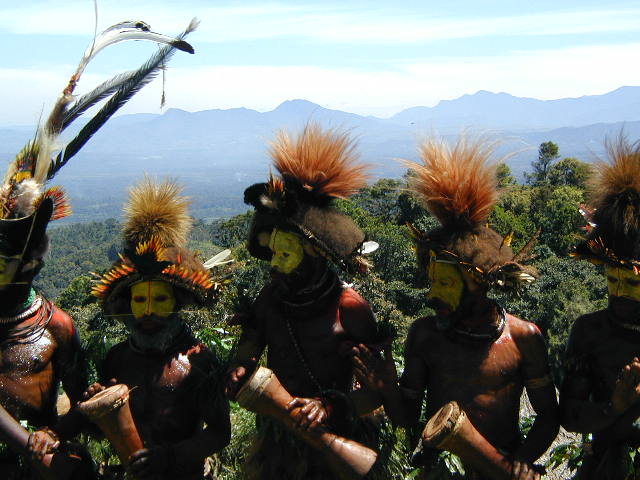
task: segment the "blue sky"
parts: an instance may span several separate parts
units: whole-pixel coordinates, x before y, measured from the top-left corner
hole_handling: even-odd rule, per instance
[[[217,108],[247,107],[266,112],[287,99],[304,98],[328,108],[386,117],[412,105],[434,106],[438,101],[486,90],[543,99],[602,94],[624,85],[640,85],[640,3],[623,1],[562,1],[514,2],[450,0],[394,1],[292,1],[270,2],[103,0],[98,5],[98,31],[127,18],[144,20],[158,33],[177,34],[197,15],[202,26],[188,38],[196,50],[196,55],[175,55],[166,78],[167,106],[193,111]],[[34,0],[19,2],[0,1],[0,38],[2,46],[0,125],[34,124],[55,99],[93,35],[95,22],[93,1]],[[154,51],[151,44],[127,43],[102,51],[84,74],[78,92],[122,70],[135,67]],[[160,82],[156,81],[126,107],[125,113],[159,112]]]

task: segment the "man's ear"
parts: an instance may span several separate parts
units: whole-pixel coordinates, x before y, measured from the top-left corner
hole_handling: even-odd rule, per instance
[[[303,240],[303,248],[306,254],[307,254],[313,257],[316,257],[321,256],[320,255],[318,251],[311,243],[305,240]]]
[[[257,236],[258,244],[262,247],[268,247],[270,242],[271,232],[272,231],[261,231],[261,232],[257,234]]]

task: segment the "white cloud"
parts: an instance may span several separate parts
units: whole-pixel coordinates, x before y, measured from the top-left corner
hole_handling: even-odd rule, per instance
[[[450,99],[482,89],[496,92],[503,91],[518,96],[548,99],[605,93],[621,86],[638,84],[640,65],[632,60],[640,49],[640,43],[625,45],[597,46],[526,52],[514,52],[509,56],[453,58],[436,58],[416,60],[398,69],[372,72],[353,69],[333,69],[314,66],[217,66],[169,69],[166,84],[167,106],[193,111],[217,108],[246,107],[264,111],[272,109],[286,99],[304,98],[328,107],[363,114],[391,115],[405,108],[418,105],[432,106],[442,99]],[[49,106],[63,87],[73,66],[65,66],[53,72],[29,70],[0,70],[0,90],[12,93],[5,96],[0,124],[32,123],[39,117],[44,102]],[[125,107],[124,112],[157,112],[162,82],[156,81],[146,88]],[[80,93],[104,78],[86,74],[82,80]]]
[[[551,35],[638,31],[640,27],[640,8],[551,11],[541,13],[506,16],[464,17],[461,11],[447,18],[424,10],[409,14],[398,9],[372,9],[365,10],[325,5],[321,7],[299,6],[271,3],[240,7],[212,7],[202,3],[187,3],[129,2],[113,1],[100,4],[99,27],[103,28],[124,19],[135,18],[147,21],[156,30],[166,34],[176,31],[194,15],[202,20],[199,36],[200,40],[213,42],[292,37],[299,37],[323,42],[361,44],[406,44],[460,38]],[[33,7],[26,3],[22,6],[0,10],[0,30],[20,34],[48,33],[53,34],[92,35],[94,22],[93,11],[89,2],[59,4],[55,2]]]

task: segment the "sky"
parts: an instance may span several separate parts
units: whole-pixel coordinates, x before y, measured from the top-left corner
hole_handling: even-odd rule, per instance
[[[26,2],[0,0],[0,39],[3,59],[0,68],[0,126],[36,124],[61,91],[95,32],[127,19],[143,20],[157,32],[174,35],[182,31],[194,16],[201,21],[199,29],[187,38],[197,52],[193,55],[178,53],[173,59],[165,75],[166,107],[194,111],[244,107],[262,111],[270,111],[286,100],[303,98],[324,107],[386,118],[410,106],[429,106],[481,90],[544,99],[600,95],[625,85],[640,85],[640,5],[637,1],[543,0],[532,2],[461,0],[382,1],[283,1],[235,2],[219,0],[103,0],[98,2],[97,24],[93,0],[30,0]],[[154,52],[154,44],[128,41],[101,52],[87,69],[77,89],[78,94],[119,72],[135,68]],[[157,79],[123,109],[123,113],[160,113],[162,82]]]

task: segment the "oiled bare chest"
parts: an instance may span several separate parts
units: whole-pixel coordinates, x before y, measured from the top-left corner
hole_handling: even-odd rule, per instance
[[[336,389],[344,391],[350,387],[352,372],[351,365],[344,351],[348,340],[347,335],[339,320],[337,308],[319,314],[302,316],[298,315],[287,315],[277,311],[271,311],[266,320],[267,329],[268,365],[274,371],[285,388],[295,395],[316,395],[319,384],[322,389]]]
[[[429,378],[428,387],[432,392],[441,390],[454,391],[463,397],[469,398],[489,392],[495,392],[509,387],[515,383],[522,384],[520,369],[521,361],[521,354],[517,346],[508,332],[504,332],[496,342],[458,341],[442,334],[435,338],[423,350],[423,357],[429,372]]]

